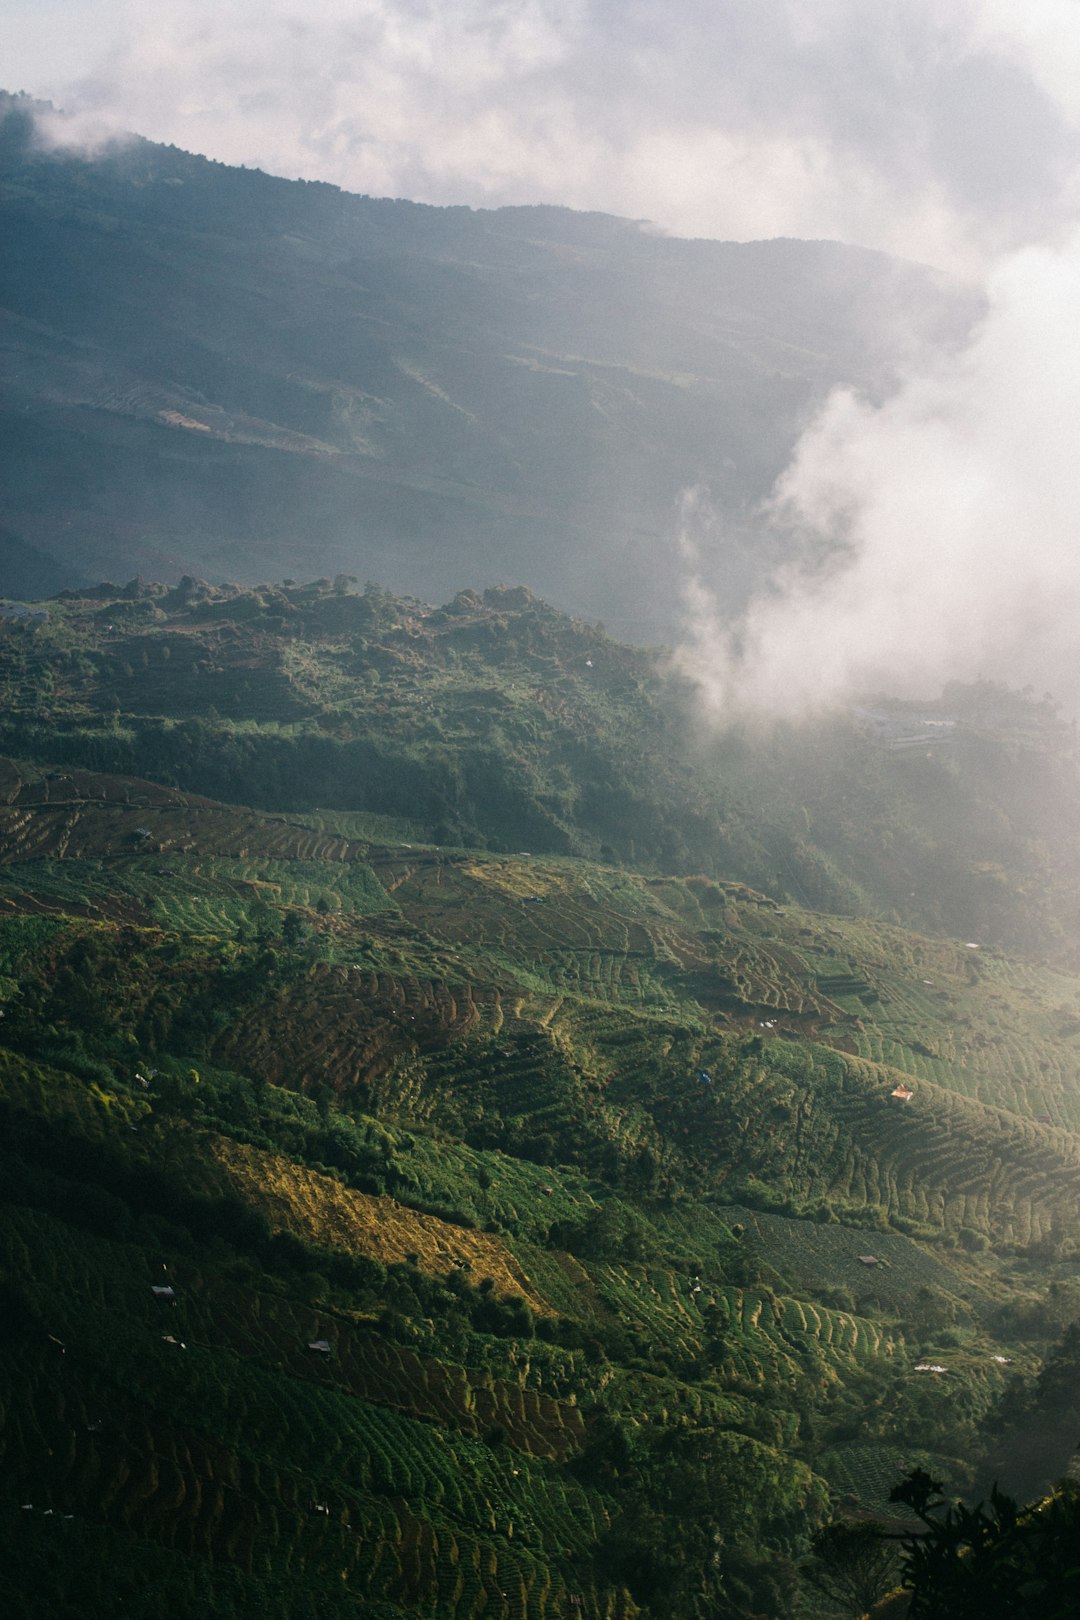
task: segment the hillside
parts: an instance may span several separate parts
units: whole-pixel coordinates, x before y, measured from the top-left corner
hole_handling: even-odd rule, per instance
[[[439,610],[340,578],[246,590],[187,579],[179,585],[101,585],[0,621],[1,749],[12,756],[148,778],[223,801],[304,814],[329,810],[391,816],[403,839],[492,850],[575,855],[644,869],[738,879],[782,901],[881,920],[1076,964],[1080,887],[1075,835],[1080,799],[1074,733],[1048,705],[984,684],[951,690],[935,703],[856,711],[799,727],[711,733],[692,696],[652,653],[612,641],[600,628],[558,613],[519,588],[461,593]],[[93,850],[92,818],[72,832],[60,808],[35,824]]]
[[[739,601],[766,564],[743,529],[746,511],[781,471],[809,408],[838,382],[879,390],[918,339],[954,337],[972,318],[971,298],[926,270],[838,244],[789,241],[740,244],[676,241],[621,219],[545,207],[476,211],[349,196],[330,186],[278,180],[135,139],[91,160],[74,151],[45,151],[34,136],[32,103],[0,98],[0,194],[6,246],[0,276],[4,358],[0,424],[9,448],[0,495],[0,564],[9,594],[37,596],[107,577],[199,575],[248,583],[294,573],[354,573],[396,589],[450,596],[473,579],[520,578],[553,600],[574,604],[643,642],[669,637],[679,606],[670,539],[675,499],[688,485],[709,485],[730,534],[714,580],[724,602]]]
[[[0,625],[6,710],[0,815],[0,1397],[6,1609],[45,1616],[173,1614],[631,1620],[826,1618],[796,1566],[829,1513],[889,1512],[888,1489],[917,1464],[958,1492],[981,1484],[987,1462],[1036,1491],[1069,1464],[1068,1417],[1023,1447],[1013,1437],[1028,1395],[1047,1412],[1058,1337],[1080,1310],[1074,1275],[1080,1244],[1080,976],[990,944],[776,898],[728,864],[753,842],[717,847],[711,872],[678,847],[619,862],[585,784],[621,725],[656,767],[639,825],[676,819],[689,782],[707,806],[703,756],[680,778],[674,700],[645,658],[521,595],[460,598],[443,611],[328,584],[244,592],[140,587],[75,596]],[[945,771],[980,837],[1005,820],[1000,760],[1067,782],[1067,741],[1039,707],[983,689],[969,695],[957,753],[921,750],[920,772]],[[852,795],[883,807],[915,757],[855,728],[844,732]],[[784,739],[744,748],[743,782],[782,775]],[[885,881],[849,842],[851,895]]]

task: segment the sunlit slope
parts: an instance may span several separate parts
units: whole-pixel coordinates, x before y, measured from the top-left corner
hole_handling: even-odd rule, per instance
[[[516,1146],[541,1163],[577,1157],[598,1170],[613,1149],[627,1162],[643,1150],[708,1188],[756,1177],[781,1198],[874,1207],[929,1227],[964,1225],[1028,1244],[1068,1214],[1076,1171],[1078,985],[1069,977],[974,948],[781,907],[740,886],[701,879],[651,879],[575,861],[452,855],[338,840],[329,862],[314,860],[306,831],[277,819],[195,805],[190,818],[205,843],[244,836],[246,857],[141,850],[147,839],[128,826],[129,807],[67,806],[68,823],[94,822],[99,856],[26,859],[25,825],[57,814],[49,802],[13,821],[0,877],[0,898],[12,911],[134,920],[150,949],[146,982],[131,984],[130,1022],[142,1030],[153,1017],[190,1024],[215,959],[212,939],[282,908],[318,938],[320,957],[282,983],[238,987],[237,1005],[214,1013],[213,1056],[223,1067],[288,1086],[327,1088],[346,1102],[445,1126],[482,1146]],[[173,967],[175,1008],[152,979],[163,936],[177,930],[205,938],[206,960]],[[273,859],[252,857],[263,826]]]
[[[365,813],[258,812],[129,776],[21,762],[5,765],[0,813],[1,1441],[14,1523],[28,1526],[5,1578],[15,1605],[87,1559],[88,1613],[110,1614],[106,1558],[136,1572],[159,1550],[179,1612],[373,1614],[380,1620],[553,1620],[574,1606],[606,1620],[693,1615],[708,1550],[684,1539],[686,1521],[722,1536],[749,1613],[790,1613],[790,1566],[830,1498],[880,1508],[899,1459],[918,1459],[962,1489],[971,1479],[982,1423],[1012,1372],[1034,1368],[1054,1330],[1045,1287],[1067,1271],[1080,1194],[1072,1016],[1080,981],[992,949],[784,905],[738,881],[648,873],[571,856],[440,847]],[[48,1553],[54,1518],[70,1539]]]

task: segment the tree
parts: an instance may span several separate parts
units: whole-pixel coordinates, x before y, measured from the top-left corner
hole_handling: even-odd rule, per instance
[[[282,925],[282,935],[285,945],[291,949],[295,949],[302,945],[310,936],[312,931],[310,924],[301,912],[295,911],[290,911],[285,914]]]
[[[899,1555],[895,1543],[886,1537],[882,1526],[874,1522],[848,1523],[837,1521],[824,1526],[813,1536],[811,1556],[801,1566],[802,1578],[846,1616],[862,1616],[899,1582]]]
[[[278,921],[276,914],[267,902],[261,899],[256,899],[248,910],[248,921],[258,941],[264,942],[272,938],[277,931]]]
[[[921,1522],[921,1528],[903,1541],[903,1585],[911,1594],[908,1620],[1072,1620],[1080,1611],[1080,1488],[1064,1485],[1052,1496],[1021,1511],[1014,1499],[993,1488],[989,1501],[969,1508],[961,1502],[946,1507],[939,1483],[919,1468],[890,1493],[890,1500],[905,1504]]]

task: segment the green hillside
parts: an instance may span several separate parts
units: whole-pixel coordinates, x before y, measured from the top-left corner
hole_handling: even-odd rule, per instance
[[[1066,1468],[1070,1433],[1060,1400],[1080,1247],[1080,975],[971,935],[931,931],[945,908],[972,905],[996,829],[1001,933],[1067,935],[1070,869],[1049,833],[1072,793],[1070,738],[1044,709],[989,689],[950,694],[964,740],[918,758],[845,721],[816,741],[849,767],[825,800],[783,798],[752,818],[747,796],[788,775],[807,739],[779,734],[689,752],[680,699],[646,658],[518,593],[494,592],[433,610],[341,583],[254,591],[133,587],[67,597],[0,626],[4,758],[0,770],[0,1441],[6,1610],[41,1615],[179,1614],[613,1620],[827,1620],[798,1565],[829,1516],[890,1513],[889,1488],[918,1465],[958,1493],[982,1486],[988,1466],[1035,1494]],[[928,875],[912,901],[922,933],[886,919],[896,868],[918,846]],[[931,780],[966,807],[964,845],[915,787]],[[808,908],[806,889],[825,871],[848,911]],[[860,838],[838,831],[844,797],[861,805]],[[1041,824],[1018,789],[1042,773]],[[869,858],[889,817],[888,859]],[[782,847],[788,881],[767,892]]]
[[[101,585],[0,622],[0,749],[19,759],[152,779],[182,792],[184,836],[172,837],[176,801],[130,790],[132,840],[146,826],[150,843],[171,853],[242,854],[248,834],[236,811],[193,804],[192,795],[290,814],[261,853],[349,858],[342,837],[581,857],[634,868],[739,880],[779,900],[1075,963],[1080,879],[1074,832],[1080,801],[1074,731],[1048,705],[985,683],[950,690],[935,702],[844,714],[812,724],[711,734],[694,700],[653,653],[623,645],[514,588],[462,593],[438,610],[342,579],[297,586]],[[868,995],[892,1006],[885,1046],[863,1054],[892,1063],[905,1041],[905,1017],[916,1025],[940,1001],[957,959],[925,943],[909,947],[864,930],[851,952],[817,922],[813,986],[808,959],[748,944],[735,978],[740,995],[760,978],[763,1006],[784,995],[856,1018]],[[81,806],[73,824],[60,787],[51,810],[32,820],[39,853],[96,854],[100,816],[111,829],[118,807]],[[705,883],[670,900],[690,926],[722,929],[728,896]],[[31,777],[11,781],[12,809],[39,796]],[[911,968],[904,989],[890,982],[892,950]],[[996,970],[981,956],[962,971],[981,980]],[[1024,986],[1005,977],[997,989],[1004,1006]],[[187,906],[200,903],[187,873],[181,886]],[[294,842],[300,820],[310,830],[306,844]],[[542,911],[529,922],[543,940]]]

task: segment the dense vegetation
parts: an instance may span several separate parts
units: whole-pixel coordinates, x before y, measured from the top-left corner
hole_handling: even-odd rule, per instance
[[[154,780],[190,794],[278,811],[359,811],[388,818],[398,838],[477,849],[575,855],[647,869],[731,878],[808,908],[881,918],[915,928],[1074,962],[1080,879],[1074,834],[1080,802],[1074,733],[1049,704],[983,684],[950,690],[935,703],[852,713],[803,727],[711,735],[689,693],[649,653],[613,642],[598,628],[558,613],[517,588],[464,593],[436,610],[343,578],[246,590],[187,579],[178,586],[104,585],[50,604],[47,619],[8,619],[0,631],[0,673],[7,701],[0,722],[0,748],[11,756]],[[842,944],[817,968],[820,996],[855,1013],[868,995],[890,993],[864,965],[881,955],[871,935],[862,934],[855,973]],[[748,957],[744,973],[790,995],[783,957],[769,965],[766,948]],[[939,996],[917,984],[904,993],[916,1024]],[[684,903],[699,924],[717,900],[704,890]],[[864,1054],[894,1060],[888,1046]]]
[[[259,589],[104,587],[0,624],[4,760],[0,769],[0,1513],[8,1546],[0,1593],[10,1613],[231,1615],[761,1620],[859,1613],[904,1575],[929,1616],[938,1584],[1003,1568],[1028,1569],[1035,1613],[1054,1613],[1045,1574],[1076,1516],[1071,1496],[1015,1519],[991,1486],[1031,1502],[1068,1470],[1077,1432],[1080,980],[1069,965],[1071,739],[1046,707],[990,689],[948,695],[956,742],[898,751],[851,721],[817,733],[798,799],[778,788],[812,744],[787,734],[692,748],[684,700],[643,657],[517,593],[464,596],[438,612],[342,581]],[[889,1499],[911,1472],[992,1507],[952,1512],[930,1577],[929,1498]],[[996,932],[932,933],[942,916],[969,918],[992,862]],[[1057,966],[999,948],[1045,927]],[[873,1519],[908,1552],[880,1559],[859,1527]],[[962,840],[929,783],[965,814]]]

